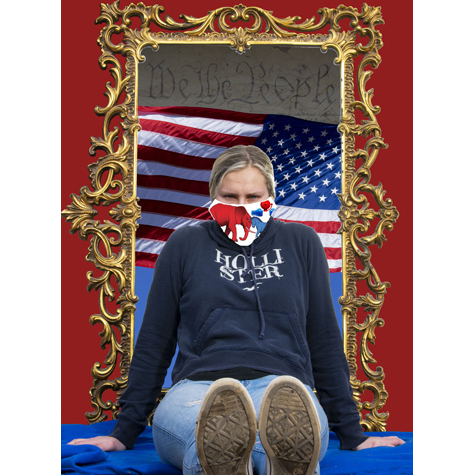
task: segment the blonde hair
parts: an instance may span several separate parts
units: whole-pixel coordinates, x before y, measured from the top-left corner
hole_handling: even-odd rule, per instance
[[[224,178],[228,173],[246,168],[252,166],[258,169],[263,175],[266,181],[269,196],[275,199],[275,187],[273,166],[267,154],[257,147],[252,145],[237,145],[226,150],[218,157],[213,165],[209,182],[210,198],[214,200],[218,190],[221,185]]]

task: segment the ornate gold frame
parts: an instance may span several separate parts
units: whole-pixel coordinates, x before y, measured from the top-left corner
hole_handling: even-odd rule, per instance
[[[132,4],[120,10],[119,0],[110,5],[101,4],[101,15],[95,23],[105,23],[98,40],[102,53],[99,59],[100,68],[109,70],[114,82],[106,84],[108,103],[105,107],[96,106],[95,113],[104,117],[102,138],[92,138],[90,156],[101,150],[104,154],[89,167],[92,190],[88,186],[81,187],[79,195],[71,194],[72,202],[62,214],[71,224],[71,233],[78,232],[79,237],[90,242],[86,259],[95,265],[98,273],[88,272],[88,291],[99,290],[99,313],[90,317],[91,324],[102,324],[101,347],[110,350],[104,362],[92,366],[93,386],[90,391],[93,412],[85,413],[90,423],[107,419],[106,410],[115,418],[118,412],[117,400],[125,389],[134,342],[135,282],[135,232],[140,214],[136,193],[136,172],[137,134],[140,128],[137,112],[138,63],[144,59],[141,53],[145,46],[156,48],[163,43],[190,44],[224,44],[241,53],[253,45],[273,44],[294,45],[317,45],[324,51],[332,47],[337,53],[336,61],[341,64],[341,120],[339,127],[342,138],[342,187],[340,212],[343,253],[343,295],[340,299],[343,316],[344,347],[350,367],[352,388],[361,416],[361,425],[368,431],[384,431],[389,413],[381,411],[387,399],[383,368],[377,365],[369,346],[375,342],[375,328],[384,324],[379,315],[389,283],[381,281],[371,262],[370,246],[377,244],[379,248],[385,240],[384,230],[391,230],[399,214],[390,199],[384,199],[385,192],[380,183],[376,186],[370,183],[370,169],[377,157],[380,148],[386,148],[376,116],[381,108],[372,104],[373,89],[365,89],[372,72],[367,67],[377,68],[381,60],[378,52],[382,45],[381,35],[376,26],[383,23],[380,7],[363,6],[361,12],[354,8],[341,5],[337,9],[322,8],[318,10],[319,22],[313,17],[302,22],[300,17],[275,18],[271,12],[257,7],[234,6],[216,9],[200,19],[180,14],[181,24],[166,15],[163,20],[164,7],[156,5]],[[98,207],[105,207],[113,221],[99,219]],[[103,400],[105,390],[116,391],[117,401]],[[357,293],[357,281],[365,284],[368,291],[365,295]],[[131,17],[138,17],[141,23],[140,29],[131,29]],[[358,309],[367,314],[362,323],[357,322]],[[239,21],[249,26],[230,27],[228,21]],[[357,374],[359,366],[368,380],[360,381]],[[348,30],[340,25],[342,19],[350,19]],[[356,138],[365,140],[363,148],[356,148]],[[355,114],[358,110],[365,117],[358,124]],[[363,396],[368,394],[373,398],[363,401]],[[359,97],[355,98],[354,79]],[[111,125],[119,120],[121,128]],[[315,33],[326,28],[327,34]],[[358,36],[367,41],[358,43]],[[120,375],[113,377],[118,368]]]

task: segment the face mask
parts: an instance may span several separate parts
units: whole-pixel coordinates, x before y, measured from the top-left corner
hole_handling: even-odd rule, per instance
[[[272,199],[270,198],[265,201],[242,205],[230,204],[223,203],[217,200],[214,200],[209,210],[214,219],[222,229],[227,236],[239,245],[244,246],[250,245],[259,235],[264,229],[272,214],[275,210],[275,205]]]

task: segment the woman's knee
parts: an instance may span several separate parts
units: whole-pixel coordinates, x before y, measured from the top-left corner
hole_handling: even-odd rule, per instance
[[[153,439],[155,448],[159,457],[162,462],[170,464],[181,469],[186,447],[185,441],[154,423],[152,429]]]
[[[207,382],[196,382],[184,380],[172,387],[157,408],[153,418],[153,435],[156,451],[163,462],[169,463],[181,469],[188,458],[187,454],[191,447],[195,446],[195,428],[198,415],[204,395],[209,385]]]

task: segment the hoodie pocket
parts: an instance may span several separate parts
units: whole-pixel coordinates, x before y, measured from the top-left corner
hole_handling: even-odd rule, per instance
[[[215,352],[224,351],[233,351],[259,353],[264,353],[287,361],[299,367],[306,366],[310,356],[307,342],[297,315],[285,313],[264,311],[266,325],[265,336],[262,340],[259,339],[260,327],[259,313],[254,309],[242,309],[230,307],[216,308],[202,325],[194,341],[196,354],[202,356]],[[249,357],[243,354],[243,360]]]

